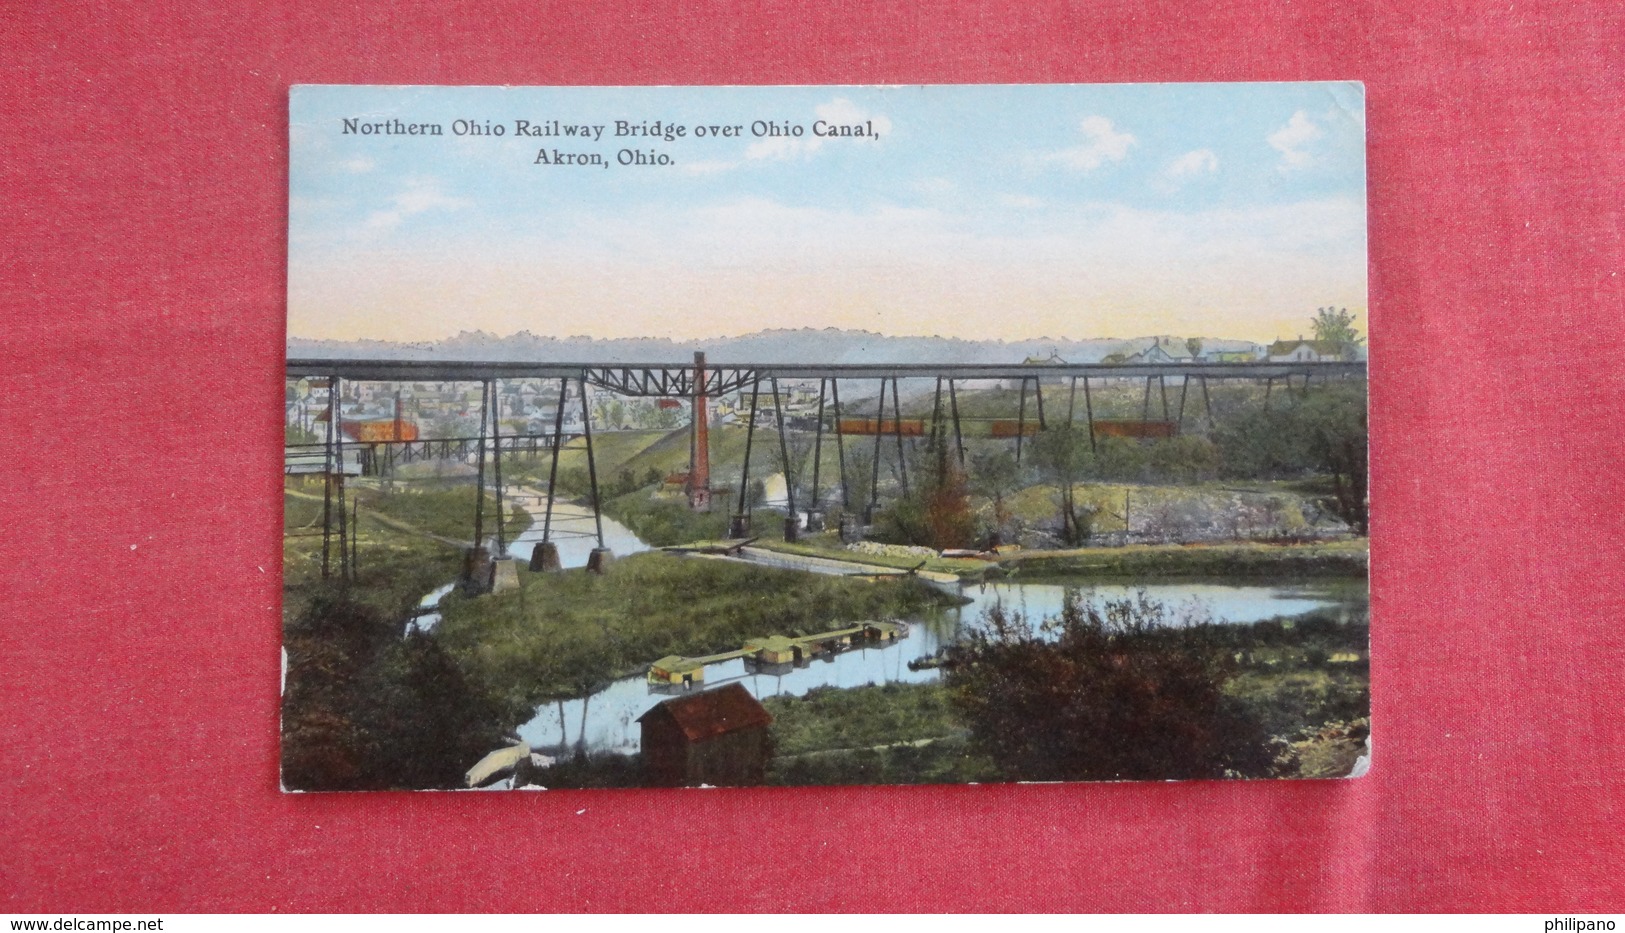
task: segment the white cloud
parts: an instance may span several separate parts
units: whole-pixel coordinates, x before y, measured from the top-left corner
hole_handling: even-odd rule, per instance
[[[1220,164],[1215,153],[1205,148],[1185,153],[1174,160],[1168,166],[1165,173],[1170,179],[1181,180],[1203,175],[1217,173]]]
[[[1092,171],[1109,161],[1116,162],[1122,161],[1136,141],[1133,135],[1117,131],[1108,118],[1096,115],[1084,118],[1080,123],[1079,128],[1084,142],[1078,146],[1045,154],[1041,157],[1044,162],[1059,164],[1078,171]]]
[[[593,210],[559,214],[545,231],[517,238],[496,230],[474,238],[398,249],[293,251],[290,299],[290,331],[319,337],[341,323],[333,309],[341,307],[359,325],[418,340],[446,331],[445,306],[470,309],[457,324],[505,333],[536,327],[539,315],[568,314],[572,327],[603,336],[691,336],[747,332],[769,326],[868,327],[903,333],[940,333],[960,337],[1125,334],[1184,326],[1257,339],[1297,332],[1307,309],[1335,294],[1340,304],[1363,305],[1365,282],[1365,209],[1360,198],[1346,197],[1282,204],[1194,211],[1134,209],[1109,203],[1046,207],[990,229],[960,210],[888,206],[864,210],[791,205],[759,197],[685,211],[650,204],[609,218]]]
[[[740,163],[736,161],[710,160],[688,163],[681,163],[680,168],[685,174],[700,175],[715,174],[732,170],[737,167]]]
[[[910,188],[916,193],[927,196],[942,196],[955,193],[959,187],[955,181],[949,178],[940,176],[932,176],[914,180],[910,184]]]
[[[1324,135],[1324,131],[1303,111],[1299,110],[1293,114],[1286,125],[1270,135],[1267,139],[1268,144],[1283,154],[1279,169],[1282,173],[1304,169],[1314,164],[1316,158],[1309,150],[1309,146]]]
[[[786,136],[765,138],[750,145],[746,150],[745,157],[752,160],[771,159],[785,159],[809,155],[821,145],[822,140],[817,138],[797,138]]]
[[[372,159],[365,156],[358,156],[337,163],[342,170],[351,174],[363,174],[372,171],[376,166],[376,162]]]
[[[471,201],[447,195],[440,190],[437,181],[420,179],[409,181],[407,187],[392,196],[389,209],[372,212],[363,223],[363,228],[370,231],[382,231],[394,228],[407,217],[435,210],[456,211],[471,206]]]
[[[1005,206],[1024,210],[1042,207],[1044,203],[1041,199],[1029,195],[1017,194],[1003,194],[998,201]]]

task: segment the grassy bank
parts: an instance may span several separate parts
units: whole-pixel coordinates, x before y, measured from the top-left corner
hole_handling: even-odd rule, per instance
[[[996,563],[979,560],[860,553],[846,550],[833,533],[806,537],[795,543],[765,537],[754,546],[785,553],[834,558],[894,569],[912,569],[925,562],[922,569],[959,575],[964,580],[996,579],[1011,575],[1022,580],[1067,579],[1135,580],[1230,579],[1297,581],[1304,579],[1365,578],[1368,564],[1368,545],[1365,539],[1301,544],[1141,545],[1107,548],[1087,548],[1053,551],[1020,551],[1007,554]]]
[[[602,576],[579,571],[546,574],[521,572],[519,589],[470,599],[455,595],[446,602],[438,637],[460,660],[486,682],[529,704],[585,694],[617,678],[642,672],[650,662],[667,655],[697,656],[736,649],[749,637],[776,634],[810,634],[847,620],[908,615],[949,599],[927,585],[911,580],[865,581],[647,552],[618,560]]]
[[[847,689],[819,688],[801,697],[772,697],[763,702],[775,719],[771,731],[775,752],[768,778],[770,783],[786,785],[849,784],[959,783],[997,779],[997,772],[990,762],[969,752],[965,729],[953,713],[946,690],[938,683],[894,684]]]
[[[352,532],[357,559],[356,581],[349,587],[349,598],[394,617],[403,617],[427,592],[454,579],[462,570],[464,542],[472,541],[475,488],[468,485],[388,493],[375,486],[354,483],[346,490],[348,503],[358,504],[356,525]],[[284,489],[284,619],[300,617],[314,596],[336,586],[339,558],[337,534],[331,539],[330,580],[322,580],[322,540],[320,536],[324,506],[320,484],[291,481]],[[510,507],[505,526],[510,539],[529,527],[532,518],[522,508]],[[486,524],[488,532],[495,534],[495,495],[486,495]]]
[[[814,535],[807,535],[795,543],[783,542],[782,536],[774,537],[765,536],[753,546],[782,553],[837,559],[889,569],[916,569],[959,575],[966,578],[979,579],[991,565],[983,560],[866,553],[847,550],[833,531]]]
[[[404,619],[425,593],[456,578],[462,568],[464,541],[472,538],[473,487],[431,488],[390,494],[370,484],[352,483],[346,498],[359,506],[351,537],[357,553],[354,582],[338,581],[338,539],[332,539],[331,578],[321,578],[321,486],[294,480],[285,485],[284,640],[288,663],[282,715],[282,777],[286,787],[309,790],[338,790],[458,786],[464,770],[503,738],[503,732],[528,711],[499,703],[478,679],[469,677],[429,634],[403,635]],[[521,512],[510,517],[514,534],[529,524],[529,516]]]
[[[1149,580],[1198,578],[1220,579],[1291,580],[1365,577],[1368,569],[1368,540],[1363,539],[1295,544],[1240,543],[1207,545],[1132,545],[1122,547],[1020,552],[1002,558],[999,564],[1003,571],[1031,580],[1052,577]]]
[[[1262,726],[1276,760],[1274,776],[1305,778],[1344,777],[1364,750],[1364,737],[1369,731],[1368,627],[1362,619],[1344,622],[1311,613],[1300,618],[1269,620],[1251,625],[1217,626],[1202,632],[1169,630],[1155,637],[1171,651],[1203,656],[1218,670],[1226,671],[1222,692]],[[951,674],[941,682],[815,690],[802,697],[774,697],[763,701],[775,719],[772,729],[775,752],[768,779],[776,784],[924,783],[1009,780],[996,763],[972,745],[962,706],[954,699],[955,682]],[[1133,743],[1141,738],[1131,733],[1120,735],[1123,742]]]

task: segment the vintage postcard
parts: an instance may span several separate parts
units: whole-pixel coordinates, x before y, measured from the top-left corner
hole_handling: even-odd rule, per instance
[[[567,88],[295,86],[291,93],[286,413],[282,782],[287,790],[624,787],[1350,777],[1370,766],[1364,90],[1358,83],[1053,86]]]

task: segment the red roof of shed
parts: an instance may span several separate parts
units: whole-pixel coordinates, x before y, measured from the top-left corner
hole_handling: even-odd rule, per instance
[[[638,718],[639,722],[662,712],[672,718],[690,742],[697,742],[742,729],[769,725],[773,720],[771,715],[741,684],[733,683],[717,689],[664,701]]]

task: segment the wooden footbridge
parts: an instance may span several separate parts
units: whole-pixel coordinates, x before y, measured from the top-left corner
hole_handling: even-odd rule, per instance
[[[854,641],[886,644],[908,635],[908,624],[901,621],[863,621],[839,629],[803,636],[772,636],[749,640],[738,650],[698,657],[667,656],[656,661],[648,669],[647,678],[650,685],[687,687],[704,683],[704,667],[741,658],[763,665],[794,665],[820,655],[838,652],[850,647]]]

